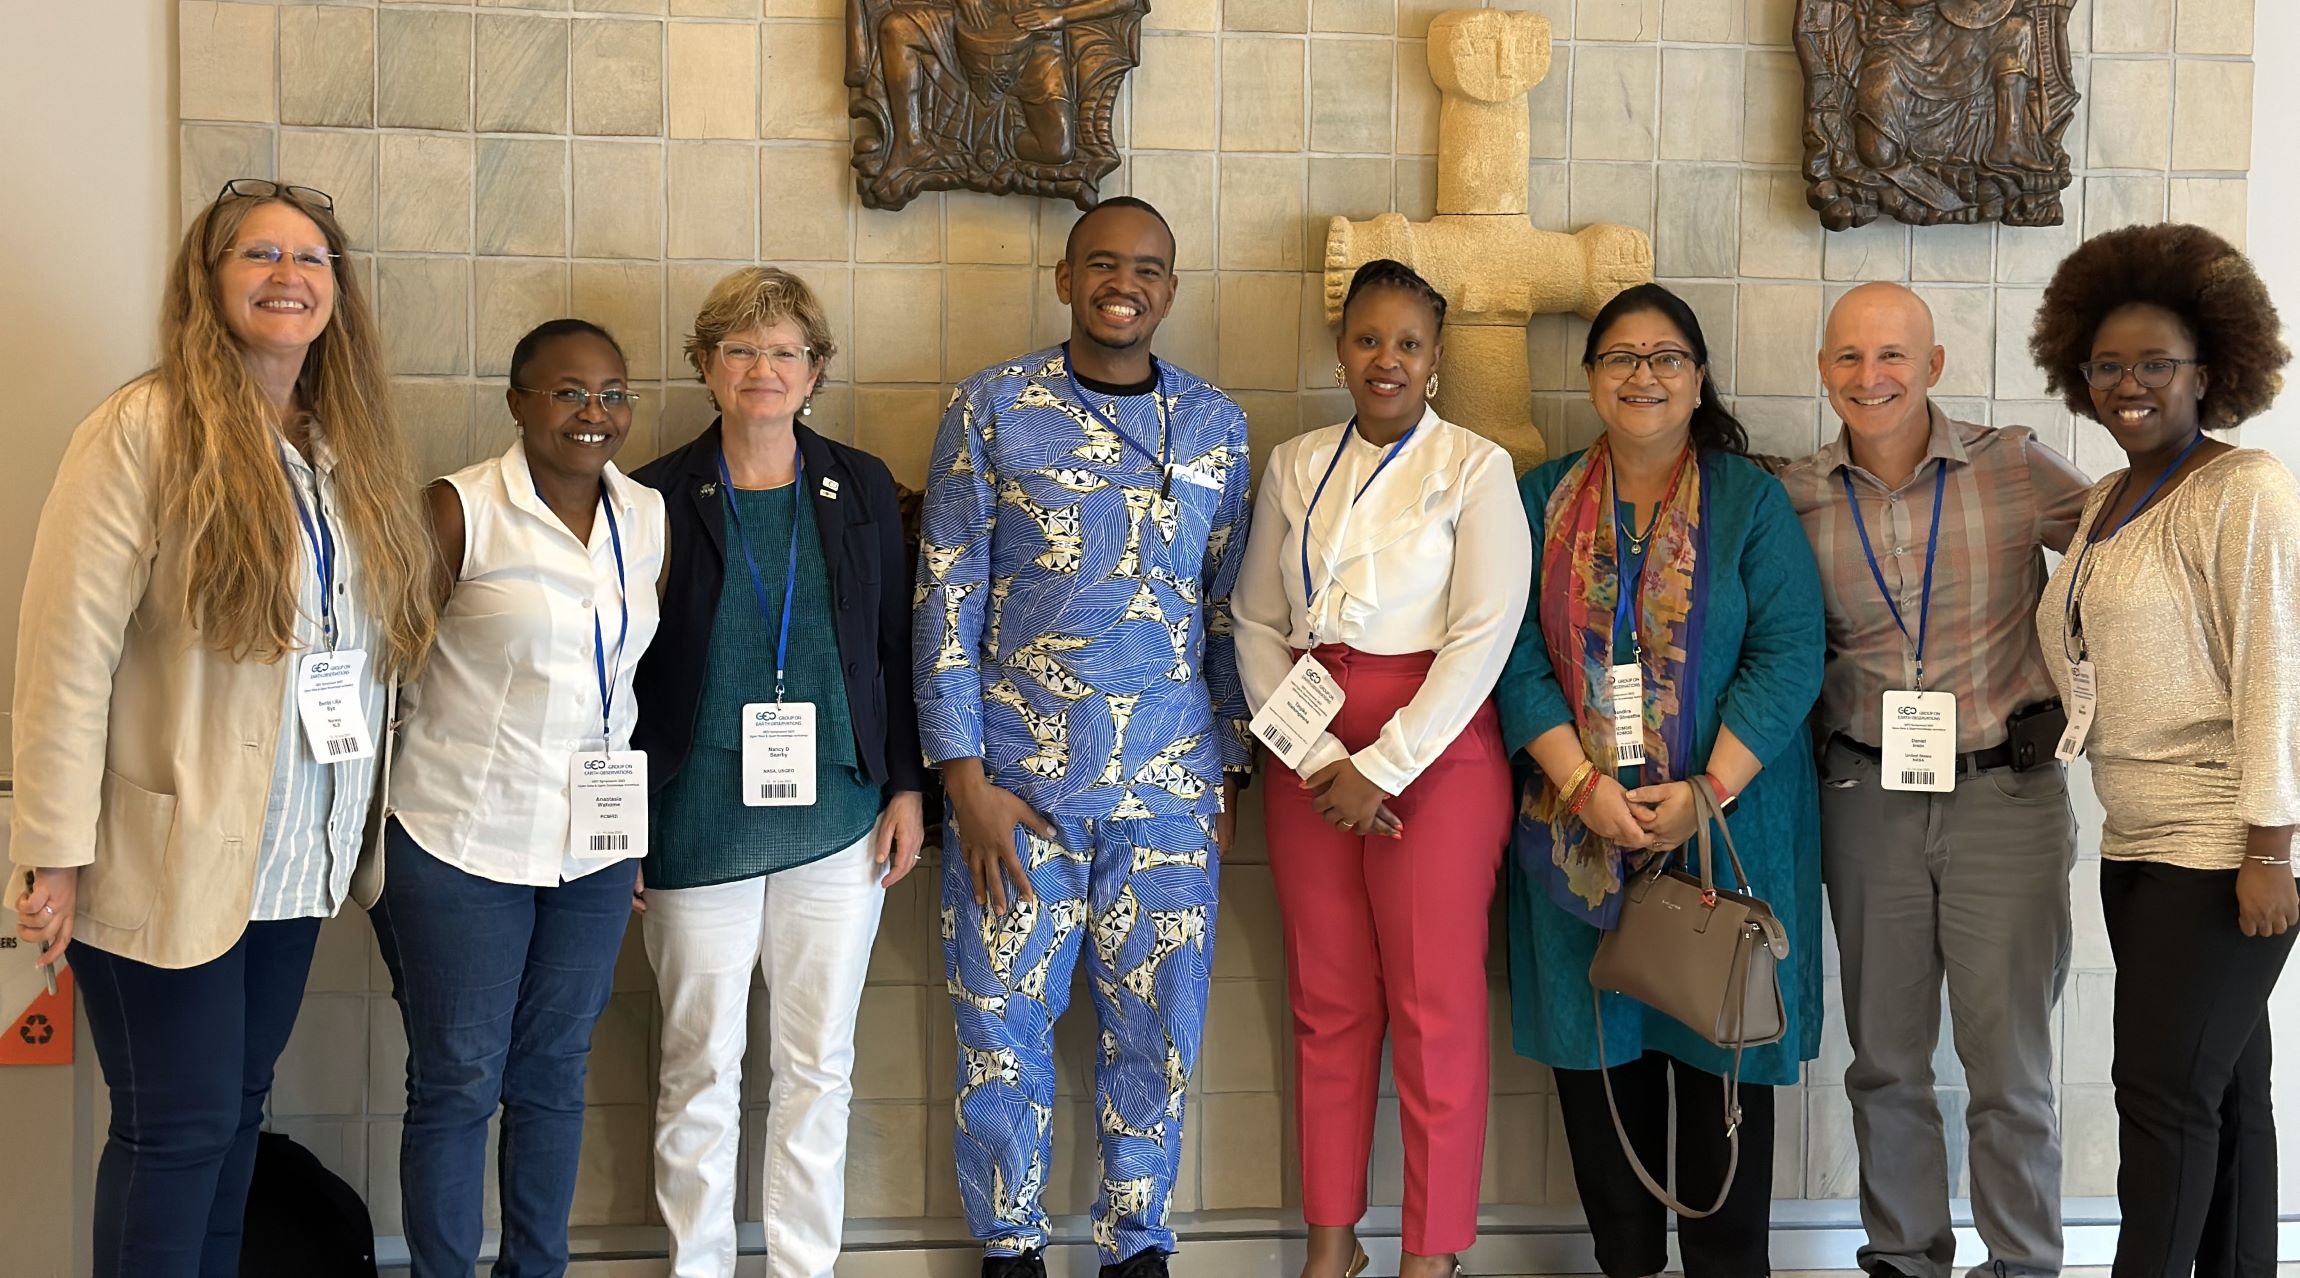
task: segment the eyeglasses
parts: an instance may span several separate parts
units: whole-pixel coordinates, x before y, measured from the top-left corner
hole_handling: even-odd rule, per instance
[[[1640,365],[1648,365],[1656,378],[1674,380],[1695,364],[1693,357],[1686,352],[1674,350],[1662,350],[1646,354],[1624,351],[1608,352],[1597,357],[1595,367],[1614,380],[1626,380],[1635,374]]]
[[[305,270],[319,272],[332,271],[333,265],[340,255],[325,248],[306,248],[289,250],[273,243],[257,242],[239,246],[231,251],[230,256],[245,262],[271,267],[275,266],[284,258],[292,260],[296,266]]]
[[[755,366],[763,359],[778,373],[795,373],[805,369],[811,358],[811,347],[803,346],[781,345],[763,348],[740,342],[722,341],[716,344],[720,359],[731,370],[745,370]]]
[[[640,393],[623,388],[613,388],[597,391],[574,387],[562,387],[545,390],[515,386],[511,388],[521,393],[542,395],[555,404],[583,412],[594,398],[603,409],[611,411],[630,408],[640,400]]]
[[[2132,373],[2140,386],[2147,389],[2160,389],[2170,384],[2181,365],[2201,365],[2201,359],[2151,358],[2129,365],[2113,360],[2095,360],[2079,365],[2079,370],[2093,389],[2104,391],[2113,390],[2119,385],[2128,371]]]
[[[331,195],[312,187],[278,183],[267,179],[253,178],[238,178],[226,182],[214,201],[219,203],[228,198],[242,198],[261,199],[279,197],[287,197],[330,212],[335,208]]]

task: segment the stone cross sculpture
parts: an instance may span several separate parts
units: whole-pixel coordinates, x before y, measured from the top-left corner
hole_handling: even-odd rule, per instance
[[[1482,432],[1508,449],[1521,470],[1542,461],[1546,448],[1533,423],[1526,326],[1533,315],[1571,311],[1589,318],[1623,289],[1653,279],[1649,237],[1633,228],[1599,223],[1572,234],[1539,231],[1529,222],[1529,122],[1525,97],[1550,68],[1551,46],[1548,19],[1525,11],[1455,10],[1438,15],[1429,30],[1428,61],[1442,100],[1436,217],[1416,224],[1393,212],[1359,223],[1337,215],[1329,225],[1325,278],[1327,321],[1338,324],[1351,274],[1366,261],[1388,257],[1407,263],[1449,299],[1437,409],[1449,420]]]

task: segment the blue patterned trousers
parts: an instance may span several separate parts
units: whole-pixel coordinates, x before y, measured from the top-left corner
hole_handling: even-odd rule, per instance
[[[1108,1263],[1151,1249],[1176,1249],[1167,1218],[1180,1153],[1186,1089],[1201,1046],[1214,933],[1219,858],[1208,817],[1188,814],[1144,819],[1057,822],[1058,840],[1049,842],[1018,828],[1017,849],[1038,899],[995,916],[978,904],[952,821],[946,847],[942,919],[948,986],[956,1013],[958,1049],[955,1155],[964,1209],[972,1232],[994,1256],[1045,1246],[1048,1234],[1042,1195],[1050,1170],[1055,1097],[1054,1025],[1067,1006],[1074,969],[1083,943],[1099,1030],[1095,1067],[1096,1116],[1103,1173],[1092,1216],[1093,1239]]]

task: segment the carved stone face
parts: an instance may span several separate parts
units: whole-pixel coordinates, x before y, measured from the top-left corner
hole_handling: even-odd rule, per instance
[[[1432,77],[1441,92],[1454,92],[1480,102],[1505,103],[1527,92],[1544,78],[1550,66],[1550,29],[1546,18],[1524,11],[1474,10],[1446,13],[1433,22],[1429,34],[1428,56]]]

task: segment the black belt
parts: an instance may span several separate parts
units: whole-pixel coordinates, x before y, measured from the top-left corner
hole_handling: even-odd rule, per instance
[[[2008,742],[1980,750],[1961,753],[1956,757],[1956,775],[1958,779],[1988,771],[2013,767],[2014,752]],[[1833,735],[1832,740],[1873,763],[1882,763],[1883,754],[1880,748],[1860,742],[1840,732]]]

